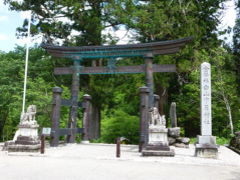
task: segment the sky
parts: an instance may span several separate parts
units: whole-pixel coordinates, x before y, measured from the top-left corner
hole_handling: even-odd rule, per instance
[[[16,46],[17,45],[23,46],[27,43],[26,39],[17,39],[16,34],[16,29],[17,27],[21,27],[24,19],[28,17],[28,12],[21,12],[9,11],[7,5],[6,7],[3,3],[4,0],[0,0],[0,51],[10,52],[12,49],[13,51]],[[234,0],[231,0],[226,3],[227,10],[224,12],[224,16],[221,18],[222,22],[218,29],[223,29],[227,27],[228,26],[233,27],[235,23],[236,13],[235,9],[234,8]],[[120,37],[121,41],[120,43],[127,43],[127,39],[126,32],[123,31],[125,30],[121,30],[115,34]],[[232,34],[231,34],[227,36],[226,36],[228,43],[231,43],[232,38]],[[40,39],[33,41],[32,39],[30,44],[39,43]]]

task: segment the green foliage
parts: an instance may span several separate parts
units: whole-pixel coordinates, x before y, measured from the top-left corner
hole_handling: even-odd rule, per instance
[[[7,140],[12,139],[15,132],[20,119],[20,115],[22,110],[22,103],[23,89],[24,73],[25,53],[25,49],[21,47],[17,47],[14,51],[7,53],[0,53],[0,70],[1,68],[0,77],[0,140]],[[26,107],[31,104],[35,104],[37,107],[37,119],[40,127],[50,127],[51,108],[52,94],[52,89],[57,83],[57,79],[53,75],[54,59],[50,58],[42,49],[38,48],[34,48],[30,50],[29,65],[27,84],[26,103]],[[70,91],[65,88],[64,96]]]
[[[195,144],[197,140],[196,138],[190,138],[190,144]]]
[[[220,137],[217,136],[216,139],[216,143],[219,145],[225,145],[229,144],[230,140],[230,138]],[[194,144],[198,141],[197,140],[196,138],[190,138],[190,144]]]
[[[102,124],[102,131],[101,129],[102,135],[101,140],[104,142],[111,143],[115,143],[116,138],[119,137],[124,137],[128,139],[130,144],[138,144],[139,140],[139,117],[135,116],[132,116],[121,110],[115,110],[110,116],[108,115],[103,115]]]
[[[216,143],[219,145],[225,145],[229,144],[230,140],[228,137],[228,139],[224,137],[218,137],[217,135],[216,139]]]

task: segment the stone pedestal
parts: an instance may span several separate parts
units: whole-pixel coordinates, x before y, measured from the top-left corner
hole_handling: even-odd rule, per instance
[[[18,126],[18,130],[17,130],[13,139],[13,141],[11,141],[5,142],[3,149],[4,150],[6,150],[10,152],[38,152],[40,149],[40,142],[38,134],[38,132],[39,124],[38,126],[36,119],[35,121],[36,107],[35,105],[30,105],[28,108],[27,112],[22,115],[21,118],[20,124]]]
[[[168,129],[163,126],[149,126],[149,141],[145,148],[143,149],[142,154],[144,156],[174,156],[175,154],[175,152],[174,151],[170,149],[168,141]]]
[[[195,151],[195,156],[199,157],[208,158],[215,158],[215,160],[218,156],[218,146],[216,144],[216,137],[214,136],[198,136],[197,138],[197,142],[195,148],[196,148]]]
[[[36,124],[34,125],[24,124],[20,124],[18,129],[14,137],[13,141],[9,141],[5,143],[4,148],[4,150],[6,150],[10,152],[38,152],[40,149],[40,141],[38,135],[38,127],[40,127]]]

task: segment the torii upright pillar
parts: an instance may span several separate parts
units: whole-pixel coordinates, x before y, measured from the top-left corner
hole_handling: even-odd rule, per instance
[[[80,78],[78,73],[78,69],[80,65],[80,62],[77,60],[75,60],[74,63],[74,65],[72,77],[71,96],[72,105],[70,109],[69,119],[68,124],[68,128],[76,128],[77,122],[77,118],[78,102],[79,84]],[[75,143],[76,136],[76,132],[75,131],[71,131],[71,135],[68,135],[67,138],[67,142],[70,143]]]
[[[153,94],[154,88],[153,72],[153,56],[152,54],[148,54],[144,56],[145,60],[146,68],[146,85],[149,89],[150,93],[149,91],[149,108],[152,108],[154,105],[154,92]]]

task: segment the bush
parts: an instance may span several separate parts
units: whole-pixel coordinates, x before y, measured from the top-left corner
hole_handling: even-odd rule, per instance
[[[107,143],[115,143],[115,139],[118,137],[124,137],[128,139],[129,140],[128,143],[133,144],[138,144],[139,140],[139,117],[135,116],[132,116],[121,110],[116,110],[109,116],[107,116],[103,117],[102,122],[102,127],[101,131],[102,133],[101,141]]]

